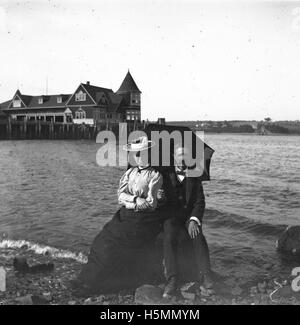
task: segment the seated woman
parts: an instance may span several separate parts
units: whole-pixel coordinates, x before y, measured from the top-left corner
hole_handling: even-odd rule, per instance
[[[120,281],[121,277],[129,264],[134,263],[136,257],[134,252],[155,239],[158,234],[162,229],[164,218],[157,208],[160,200],[159,197],[164,198],[161,194],[163,181],[162,175],[149,165],[150,157],[150,152],[149,148],[155,144],[143,136],[137,141],[124,147],[125,150],[135,152],[134,158],[137,166],[129,168],[121,178],[118,191],[118,201],[121,207],[115,214],[112,219],[103,228],[93,241],[88,258],[88,262],[83,267],[77,279],[71,281],[72,287],[78,295],[83,295],[95,292],[102,292],[116,289],[123,285]],[[147,162],[141,152],[145,150],[149,152]]]

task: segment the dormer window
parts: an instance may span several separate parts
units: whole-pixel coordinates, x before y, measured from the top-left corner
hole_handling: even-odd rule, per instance
[[[105,96],[103,96],[100,101],[100,104],[103,105],[107,105],[108,104],[106,99]]]
[[[57,103],[62,103],[62,96],[58,96],[57,99]]]
[[[13,102],[13,107],[21,107],[21,100],[19,99],[14,99]]]
[[[86,93],[84,93],[84,92],[80,90],[79,92],[75,94],[75,101],[86,101]]]
[[[43,104],[43,97],[39,97],[38,100],[38,104]]]

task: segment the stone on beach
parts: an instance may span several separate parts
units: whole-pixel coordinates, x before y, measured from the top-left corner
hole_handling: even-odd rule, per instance
[[[253,296],[257,294],[258,292],[257,286],[252,286],[250,289],[250,296]]]
[[[32,266],[29,266],[26,257],[22,256],[16,256],[13,261],[13,264],[15,271],[22,273],[43,273],[50,272],[54,270],[54,264],[52,263],[39,263]]]
[[[0,267],[0,292],[5,292],[6,290],[6,272],[4,268],[2,267]]]
[[[27,272],[29,268],[29,266],[27,262],[27,258],[23,256],[16,256],[13,261],[13,264],[15,271],[22,272]]]
[[[31,296],[32,302],[35,305],[44,305],[49,304],[50,300],[51,302],[51,297],[42,295],[33,295]]]
[[[154,304],[158,304],[162,303],[162,297],[163,291],[162,289],[158,287],[153,285],[148,285],[146,284],[136,289],[135,294],[135,303],[143,305],[151,304],[150,305]]]
[[[181,295],[182,295],[184,299],[194,301],[196,297],[196,294],[191,292],[183,291],[181,291]]]
[[[70,301],[68,301],[68,305],[76,305],[76,301],[72,300]]]
[[[33,303],[32,296],[33,295],[29,294],[28,295],[15,298],[15,300],[18,304],[23,305],[32,305]]]
[[[267,284],[265,281],[261,283],[258,283],[257,287],[259,292],[261,293],[265,293],[267,288]]]
[[[212,289],[208,289],[202,286],[200,286],[200,290],[201,296],[208,297],[209,297],[215,294],[215,291]]]
[[[197,287],[197,286],[196,282],[188,282],[190,283],[186,283],[180,288],[181,292],[189,292],[196,293]]]
[[[241,287],[237,286],[235,286],[231,291],[232,295],[237,296],[241,295],[243,293],[243,289]]]
[[[50,302],[52,300],[52,296],[51,292],[44,292],[46,293],[42,293],[44,294],[42,295],[46,301]]]
[[[284,231],[278,239],[276,244],[277,248],[279,251],[288,252],[296,255],[300,255],[300,226],[288,226]]]

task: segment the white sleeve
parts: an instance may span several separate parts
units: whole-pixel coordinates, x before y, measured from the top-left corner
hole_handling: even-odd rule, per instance
[[[132,169],[132,168],[125,172],[121,178],[119,183],[118,194],[118,203],[126,206],[126,202],[127,204],[129,202],[134,204],[134,202],[135,196],[129,193],[128,192],[128,188],[129,174],[131,173]]]
[[[192,217],[191,216],[189,220],[192,221],[198,222],[197,223],[199,227],[201,226],[201,222],[200,221],[197,217],[193,216]]]

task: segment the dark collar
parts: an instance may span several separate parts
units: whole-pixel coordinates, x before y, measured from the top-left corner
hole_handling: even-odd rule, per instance
[[[146,170],[151,168],[150,164],[149,166],[141,168],[138,166],[135,167],[139,170],[137,171],[140,172],[143,170]]]

